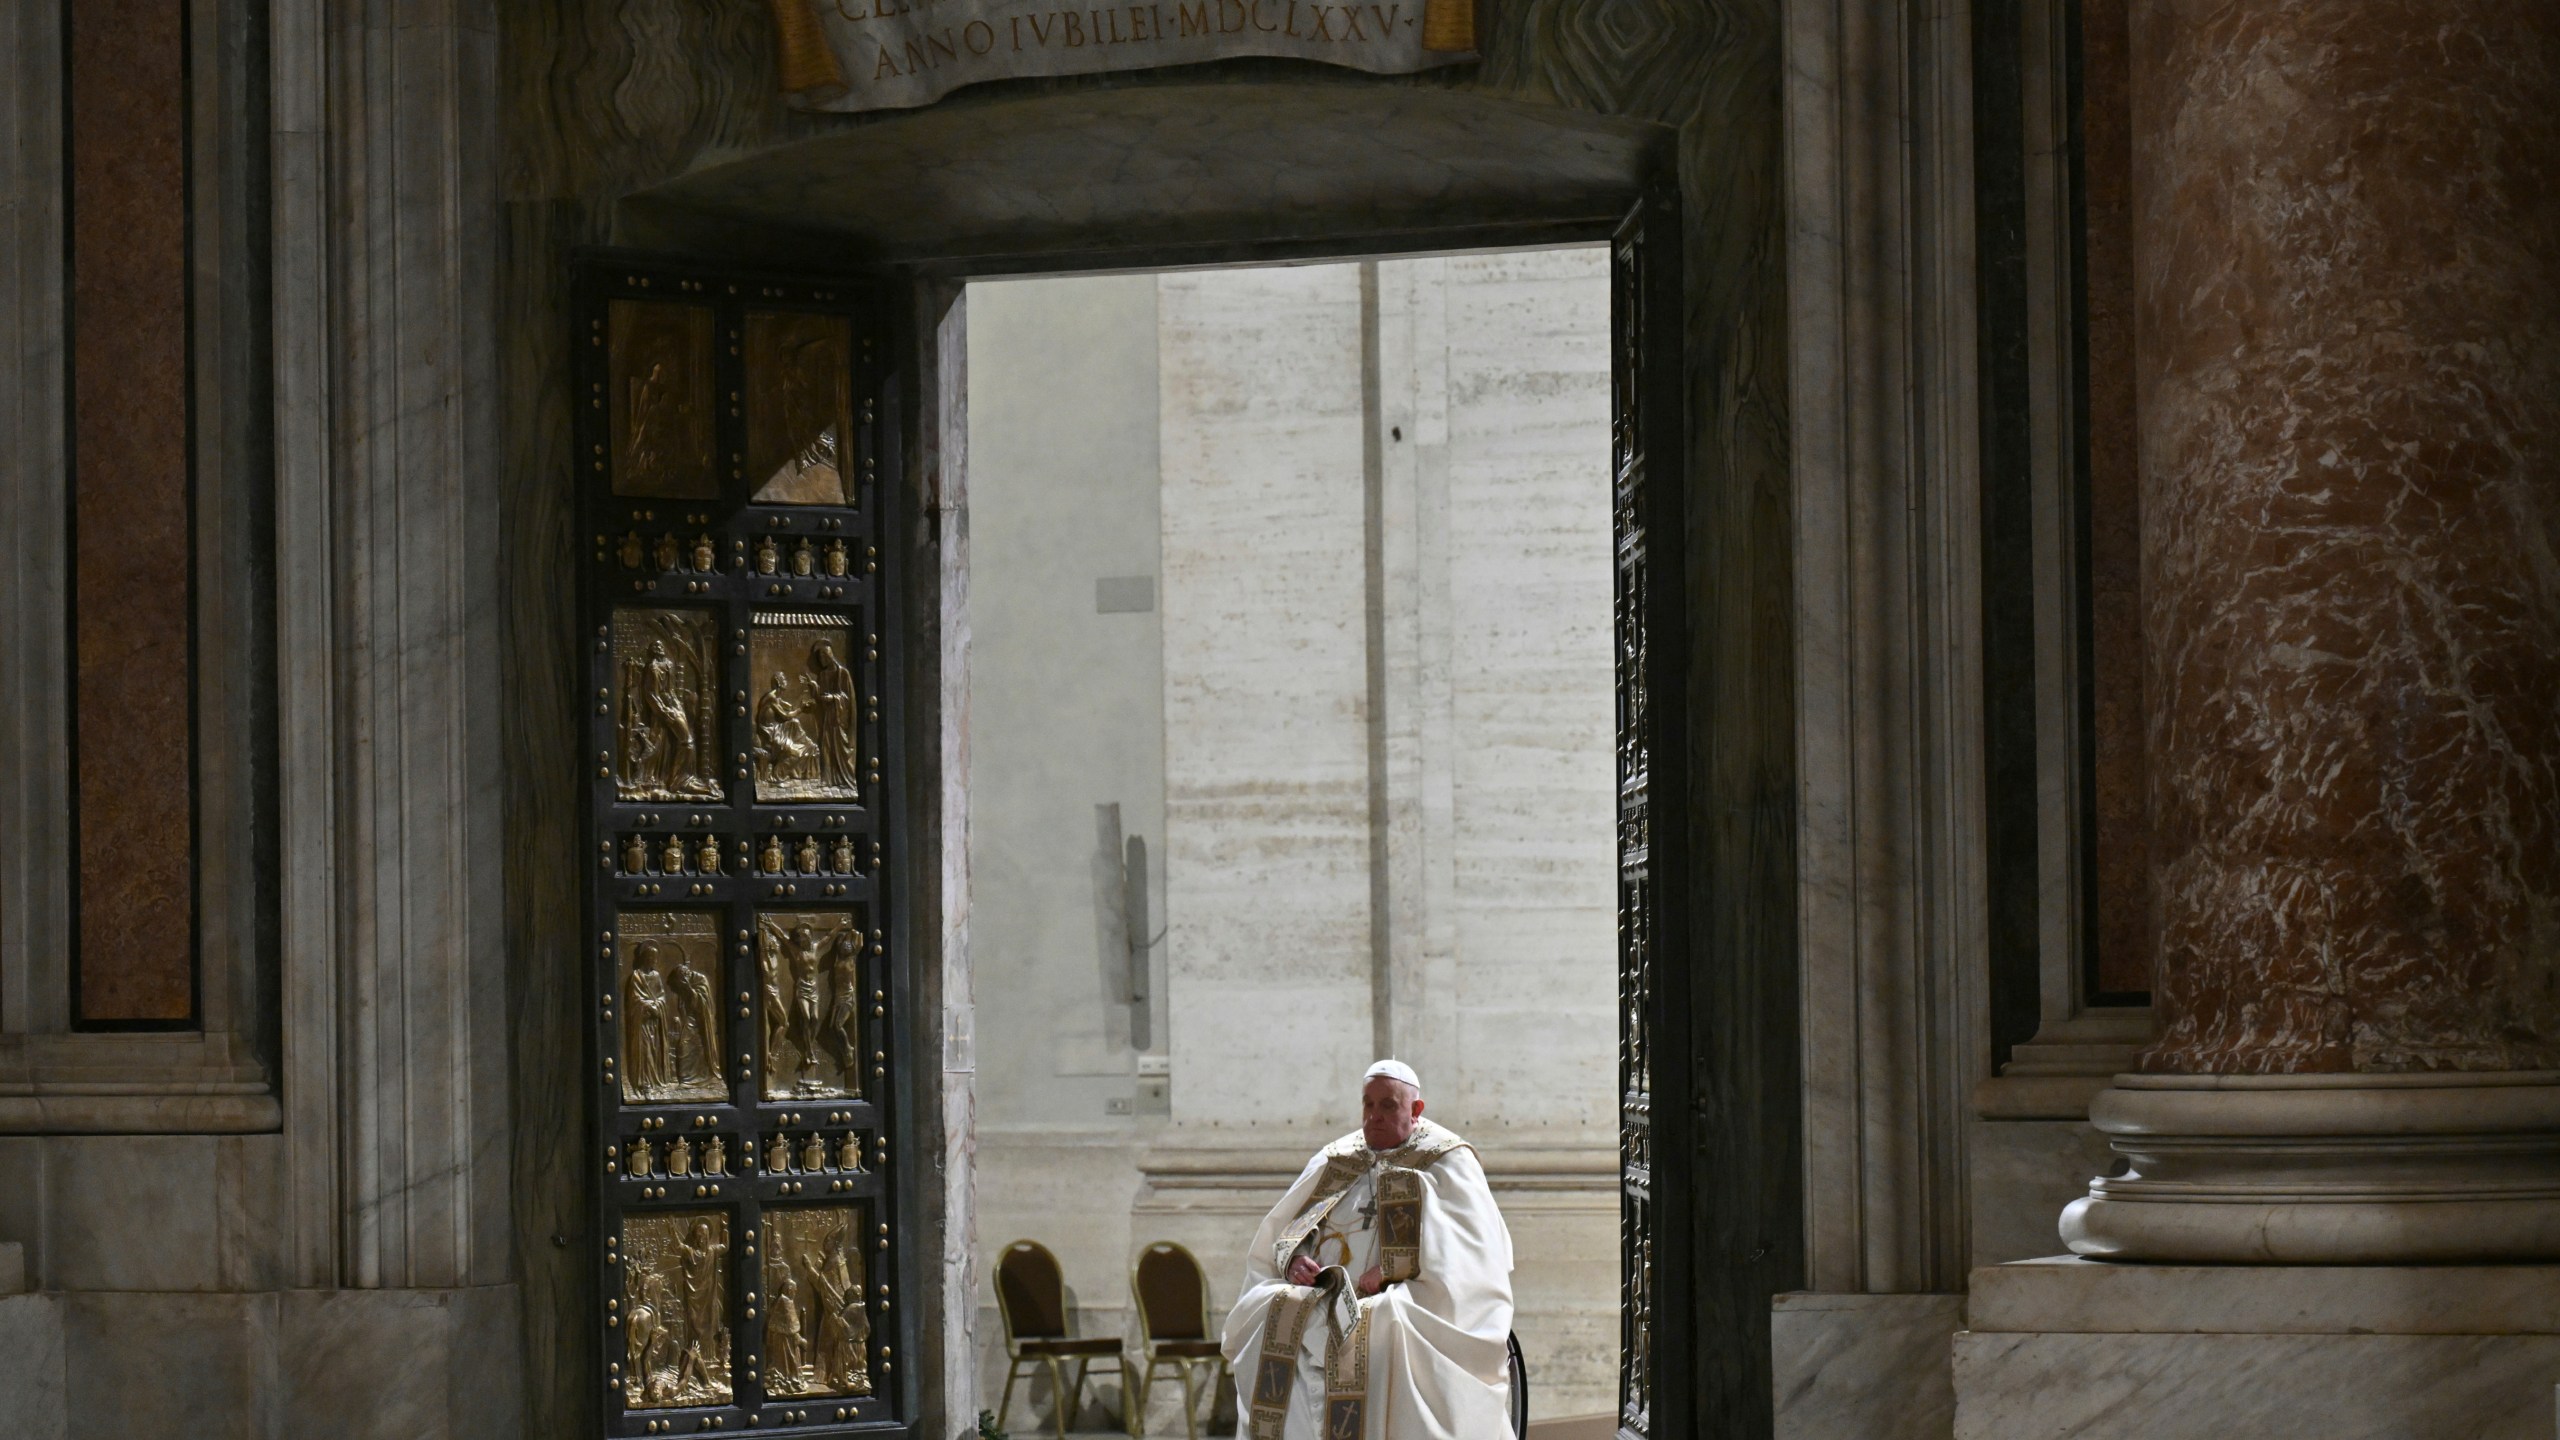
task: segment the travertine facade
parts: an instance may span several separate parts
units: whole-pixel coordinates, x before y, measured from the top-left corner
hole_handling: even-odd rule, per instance
[[[1204,1260],[1217,1306],[1231,1297],[1251,1227],[1309,1150],[1351,1126],[1357,1074],[1386,1049],[1423,1069],[1434,1113],[1478,1141],[1520,1247],[1521,1320],[1540,1416],[1607,1412],[1615,1387],[1615,1192],[1604,260],[1583,250],[978,287],[973,293],[973,961],[980,992],[977,1206],[986,1261],[1019,1234],[1058,1250],[1091,1334],[1128,1325],[1127,1266],[1137,1244],[1174,1237]],[[1104,803],[1161,858],[1157,996],[1139,1017],[1095,966],[1126,942],[1090,816]],[[1161,613],[1090,613],[1081,597],[1140,545],[1161,555]],[[989,1292],[981,1321],[987,1383],[1000,1383],[1000,1332]],[[1045,356],[1089,346],[1074,378],[1050,375]]]

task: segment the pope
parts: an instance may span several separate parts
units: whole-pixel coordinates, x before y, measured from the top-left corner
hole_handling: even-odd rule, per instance
[[[1261,1224],[1247,1258],[1245,1284],[1221,1336],[1223,1351],[1248,1391],[1250,1440],[1507,1440],[1507,1338],[1512,1327],[1511,1241],[1472,1145],[1424,1116],[1421,1081],[1410,1065],[1380,1060],[1363,1076],[1361,1128],[1318,1152]]]

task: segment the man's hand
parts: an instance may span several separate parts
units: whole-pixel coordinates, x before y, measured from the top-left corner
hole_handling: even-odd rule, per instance
[[[1313,1285],[1323,1269],[1313,1257],[1301,1254],[1292,1259],[1287,1274],[1289,1284],[1301,1286]]]
[[[1358,1277],[1356,1284],[1358,1294],[1363,1297],[1375,1296],[1382,1290],[1384,1282],[1381,1267],[1372,1266]]]

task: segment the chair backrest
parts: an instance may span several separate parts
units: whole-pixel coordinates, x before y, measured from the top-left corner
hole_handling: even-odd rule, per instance
[[[1018,1240],[1007,1246],[998,1263],[996,1281],[1000,1311],[1010,1339],[1059,1339],[1067,1336],[1065,1295],[1061,1270],[1053,1254],[1037,1241]]]
[[[1197,1259],[1179,1243],[1160,1241],[1144,1247],[1133,1267],[1132,1288],[1139,1311],[1142,1332],[1146,1341],[1208,1339],[1206,1283]]]

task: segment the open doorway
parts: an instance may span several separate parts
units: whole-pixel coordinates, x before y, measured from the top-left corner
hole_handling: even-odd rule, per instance
[[[979,1392],[991,1408],[1006,1391],[1006,1326],[993,1285],[1003,1247],[1030,1238],[1058,1256],[1075,1332],[1142,1348],[1130,1266],[1143,1246],[1173,1241],[1204,1267],[1211,1334],[1233,1300],[1252,1229],[1315,1148],[1353,1127],[1360,1070],[1390,1053],[1422,1072],[1430,1113],[1477,1144],[1510,1229],[1532,1422],[1614,1428],[1620,1397],[1620,895],[1613,592],[1611,276],[1606,247],[1582,246],[1295,265],[975,282],[966,291],[968,960],[976,1004],[975,1165]],[[1013,1392],[1012,1432],[1047,1428],[1054,1398],[1029,1379]],[[1161,1384],[1148,1411],[1150,1433],[1181,1432],[1177,1385]],[[1109,1380],[1075,1428],[1117,1423],[1125,1401]]]

